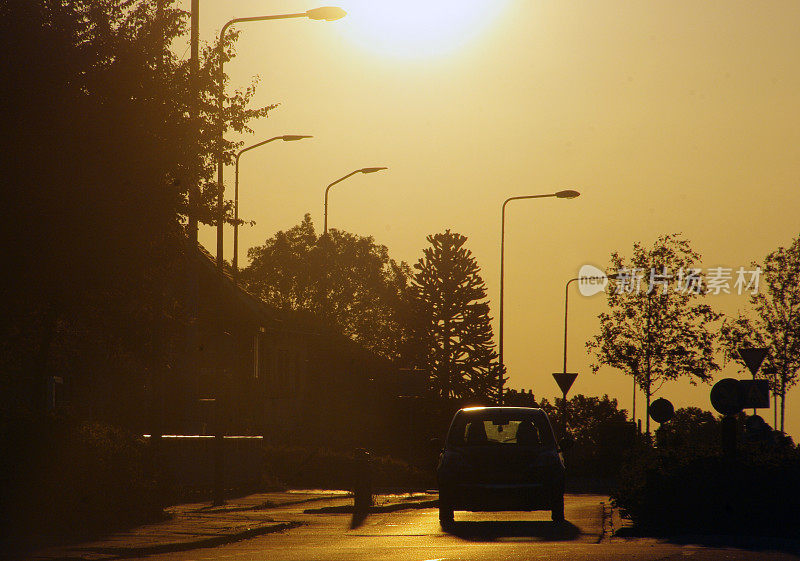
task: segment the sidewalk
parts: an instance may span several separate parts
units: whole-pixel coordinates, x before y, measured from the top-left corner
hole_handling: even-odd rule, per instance
[[[286,492],[260,493],[228,500],[226,506],[210,507],[208,502],[178,505],[165,509],[171,519],[110,535],[93,542],[50,548],[32,553],[25,559],[44,561],[67,560],[104,561],[217,546],[269,533],[287,530],[302,525],[293,515],[329,512],[352,512],[353,496],[345,491],[317,490],[295,490]],[[375,494],[373,512],[385,512],[407,508],[423,508],[436,506],[436,493]],[[285,509],[294,505],[298,505],[297,511]]]

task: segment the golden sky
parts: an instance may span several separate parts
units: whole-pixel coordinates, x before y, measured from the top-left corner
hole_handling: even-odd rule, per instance
[[[321,230],[324,186],[356,168],[388,165],[388,172],[356,176],[334,187],[330,194],[329,226],[373,237],[389,247],[392,257],[413,263],[420,257],[427,235],[449,228],[463,234],[482,267],[496,318],[499,287],[500,209],[504,198],[573,188],[583,193],[579,199],[516,201],[509,205],[506,218],[505,357],[513,388],[533,388],[535,396],[553,398],[559,391],[551,376],[562,364],[564,283],[585,263],[604,267],[612,250],[628,255],[634,241],[650,242],[661,233],[682,232],[704,256],[704,266],[743,267],[800,234],[800,108],[800,1],[501,0],[325,1],[347,9],[348,18],[330,23],[302,19],[242,24],[237,58],[226,67],[235,87],[244,87],[255,74],[261,77],[256,104],[281,103],[269,118],[252,125],[257,133],[244,139],[248,144],[283,134],[311,134],[316,138],[292,143],[275,142],[243,155],[240,170],[240,215],[258,225],[240,228],[240,263],[246,263],[246,251],[281,229],[290,228],[308,211]],[[581,373],[570,394],[613,395],[630,411],[631,379],[608,367],[593,376],[582,344],[597,330],[596,315],[605,308],[603,297],[583,298],[573,286],[570,307],[569,370]],[[291,0],[201,0],[201,35],[209,42],[227,20],[235,17],[300,12],[319,5]],[[679,407],[693,404],[711,410],[708,386],[693,387],[684,381],[665,386],[659,394]],[[787,398],[787,430],[800,437],[800,393],[795,388]],[[748,305],[746,296],[714,297],[711,302],[730,314]],[[214,252],[214,233],[206,228],[200,239]],[[719,377],[744,377],[730,364]],[[227,228],[225,257],[230,259],[232,232]],[[226,171],[231,198],[233,169]],[[637,418],[643,411],[641,394],[637,399]],[[759,412],[771,423],[772,411]]]

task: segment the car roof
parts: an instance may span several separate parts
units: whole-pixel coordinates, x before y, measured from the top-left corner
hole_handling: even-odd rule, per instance
[[[509,406],[477,406],[475,407],[468,407],[460,409],[459,412],[485,411],[495,413],[501,413],[506,412],[510,413],[525,412],[544,412],[541,408]]]
[[[545,411],[541,408],[525,407],[499,406],[494,406],[482,407],[468,407],[460,409],[454,417],[464,417],[468,418],[473,417],[503,417],[507,416],[511,417],[546,418],[548,417]]]

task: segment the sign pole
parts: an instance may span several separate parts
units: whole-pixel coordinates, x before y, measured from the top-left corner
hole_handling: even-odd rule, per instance
[[[757,372],[768,353],[768,348],[747,348],[741,347],[737,349],[742,360],[751,373],[754,381],[755,381]],[[756,409],[754,406],[753,411],[753,415],[756,415]]]
[[[552,374],[562,392],[562,416],[564,427],[564,433],[566,434],[568,424],[567,421],[567,403],[566,401],[568,392],[578,375],[577,373],[572,373],[561,372]]]
[[[736,419],[735,415],[724,415],[722,419],[721,428],[721,435],[723,454],[724,457],[730,460],[735,459],[736,453],[736,442],[737,438],[736,431]]]

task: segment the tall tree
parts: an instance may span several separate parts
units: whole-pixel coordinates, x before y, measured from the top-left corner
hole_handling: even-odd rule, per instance
[[[424,367],[430,372],[433,387],[444,397],[467,397],[471,396],[494,397],[497,391],[496,359],[485,284],[480,274],[480,269],[474,256],[465,246],[468,237],[449,231],[428,236],[427,241],[432,245],[424,250],[424,256],[413,266],[416,270],[413,280],[421,339],[425,349]]]
[[[719,367],[714,358],[716,335],[708,325],[721,317],[701,301],[706,292],[702,271],[698,267],[700,255],[691,248],[689,241],[676,234],[660,236],[650,248],[635,242],[630,261],[615,252],[611,255],[610,270],[616,274],[609,284],[607,299],[610,311],[599,314],[600,331],[586,345],[595,360],[591,367],[595,374],[604,364],[621,370],[631,376],[644,393],[646,400],[646,430],[649,434],[649,409],[651,398],[665,382],[686,376],[692,385],[699,381],[708,382]]]
[[[733,319],[726,319],[721,330],[721,336],[726,359],[733,360],[745,366],[737,351],[741,347],[759,347],[769,349],[769,353],[757,375],[768,380],[772,393],[780,399],[780,430],[784,431],[785,400],[787,391],[797,383],[800,370],[800,235],[786,248],[780,247],[766,256],[762,264],[752,263],[754,270],[760,269],[761,273],[758,290],[751,294],[750,301],[755,314],[752,318],[742,314]]]
[[[304,310],[314,313],[330,325],[377,354],[395,360],[406,361],[409,353],[408,308],[408,285],[411,274],[408,264],[390,259],[386,246],[376,244],[372,237],[364,237],[331,228],[327,235],[317,236],[310,217],[307,213],[301,223],[268,239],[263,246],[251,248],[247,253],[252,262],[242,273],[242,280],[249,290],[266,302],[281,309]]]
[[[215,223],[213,200],[218,189],[213,180],[213,158],[217,151],[218,114],[214,106],[217,50],[211,45],[202,56],[199,84],[202,99],[198,123],[190,120],[189,62],[172,50],[172,42],[188,32],[188,19],[175,0],[71,0],[0,0],[0,75],[14,78],[0,81],[0,137],[6,139],[3,149],[3,177],[6,187],[0,191],[0,204],[6,213],[2,228],[7,289],[13,297],[4,300],[0,336],[0,368],[9,385],[27,389],[32,372],[82,370],[80,348],[115,347],[105,354],[115,356],[124,347],[140,355],[150,354],[141,343],[151,344],[160,324],[173,314],[162,301],[168,284],[180,284],[183,229],[188,209],[188,187],[198,181],[204,190],[195,210],[202,222]],[[270,108],[249,109],[253,89],[229,94],[223,119],[226,127],[244,132],[250,119],[265,115]],[[41,401],[43,384],[39,383],[39,396],[0,392],[12,403]],[[93,368],[99,376],[118,371],[118,364],[109,359]],[[225,57],[232,56],[234,33],[225,42]],[[229,141],[222,148],[228,158],[236,147]],[[65,356],[55,365],[53,353],[58,346]],[[59,344],[71,338],[79,338],[82,345]],[[199,154],[192,149],[194,139],[199,139]]]

